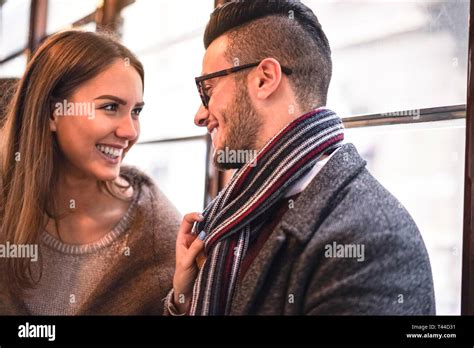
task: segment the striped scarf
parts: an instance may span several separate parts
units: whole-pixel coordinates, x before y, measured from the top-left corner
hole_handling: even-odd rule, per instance
[[[253,161],[247,163],[237,171],[226,186],[204,211],[204,220],[197,225],[196,232],[203,231],[207,232],[205,243],[206,260],[200,270],[194,285],[190,313],[192,315],[224,315],[229,313],[241,266],[249,247],[256,238],[261,227],[267,222],[265,218],[278,200],[282,199],[287,189],[310,170],[323,155],[328,154],[340,146],[344,137],[342,121],[333,111],[323,108],[319,108],[300,117],[291,122],[270,140],[257,154]]]

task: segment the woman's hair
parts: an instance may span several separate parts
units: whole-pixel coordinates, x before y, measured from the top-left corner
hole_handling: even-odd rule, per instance
[[[15,89],[15,87],[19,79],[15,78],[0,78],[0,129],[1,129],[4,122],[5,114],[6,116],[7,105],[13,94]]]
[[[54,111],[54,101],[68,99],[78,87],[105,70],[117,59],[122,59],[125,63],[135,68],[144,84],[144,69],[138,59],[125,47],[109,35],[81,31],[69,30],[52,35],[43,42],[27,65],[25,73],[19,82],[8,110],[0,152],[0,241],[18,245],[39,243],[39,236],[46,226],[48,217],[53,218],[57,225],[58,213],[54,196],[58,180],[60,152],[56,136],[50,129],[50,120]],[[17,291],[34,286],[38,280],[33,279],[30,260],[25,258],[8,258],[6,264],[6,274],[12,289]],[[114,192],[123,187],[107,182],[99,182],[99,187],[117,197]]]

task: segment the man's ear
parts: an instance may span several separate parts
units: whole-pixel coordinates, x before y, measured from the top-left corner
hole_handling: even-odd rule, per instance
[[[256,70],[257,74],[253,80],[256,91],[256,95],[258,99],[266,99],[272,95],[278,88],[281,82],[282,76],[281,65],[276,59],[272,58],[267,58],[262,60]]]

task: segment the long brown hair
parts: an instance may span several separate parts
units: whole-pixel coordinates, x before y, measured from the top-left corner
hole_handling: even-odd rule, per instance
[[[25,73],[19,82],[14,96],[10,104],[0,146],[0,233],[1,241],[18,245],[39,243],[40,232],[44,229],[48,220],[45,216],[56,218],[58,213],[55,208],[54,194],[58,179],[60,151],[55,135],[51,132],[49,122],[54,110],[54,100],[66,100],[80,85],[96,76],[103,71],[117,59],[122,59],[136,69],[144,84],[144,69],[138,59],[125,47],[109,35],[73,30],[56,33],[44,41],[27,65]],[[29,259],[11,258],[6,261],[6,273],[10,288],[18,291],[33,286],[38,280],[33,279]],[[113,193],[112,182],[98,182],[108,193]]]

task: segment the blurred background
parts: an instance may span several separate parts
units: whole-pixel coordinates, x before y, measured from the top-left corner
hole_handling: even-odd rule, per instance
[[[357,0],[335,1],[302,0],[317,15],[327,35],[333,51],[333,76],[327,105],[345,119],[346,141],[354,143],[368,163],[369,170],[405,205],[419,227],[428,249],[433,270],[438,314],[459,314],[461,298],[462,234],[463,211],[469,0],[430,1],[361,1]],[[223,1],[205,0],[102,0],[0,0],[0,79],[21,77],[31,52],[46,36],[70,27],[77,27],[92,31],[104,29],[115,31],[144,64],[146,73],[145,88],[146,107],[141,115],[141,141],[128,155],[125,162],[140,168],[153,177],[161,188],[182,213],[201,210],[224,184],[229,175],[215,171],[209,162],[210,144],[206,132],[194,126],[193,117],[200,104],[193,77],[201,75],[201,62],[204,51],[202,39],[205,26],[214,6]]]

